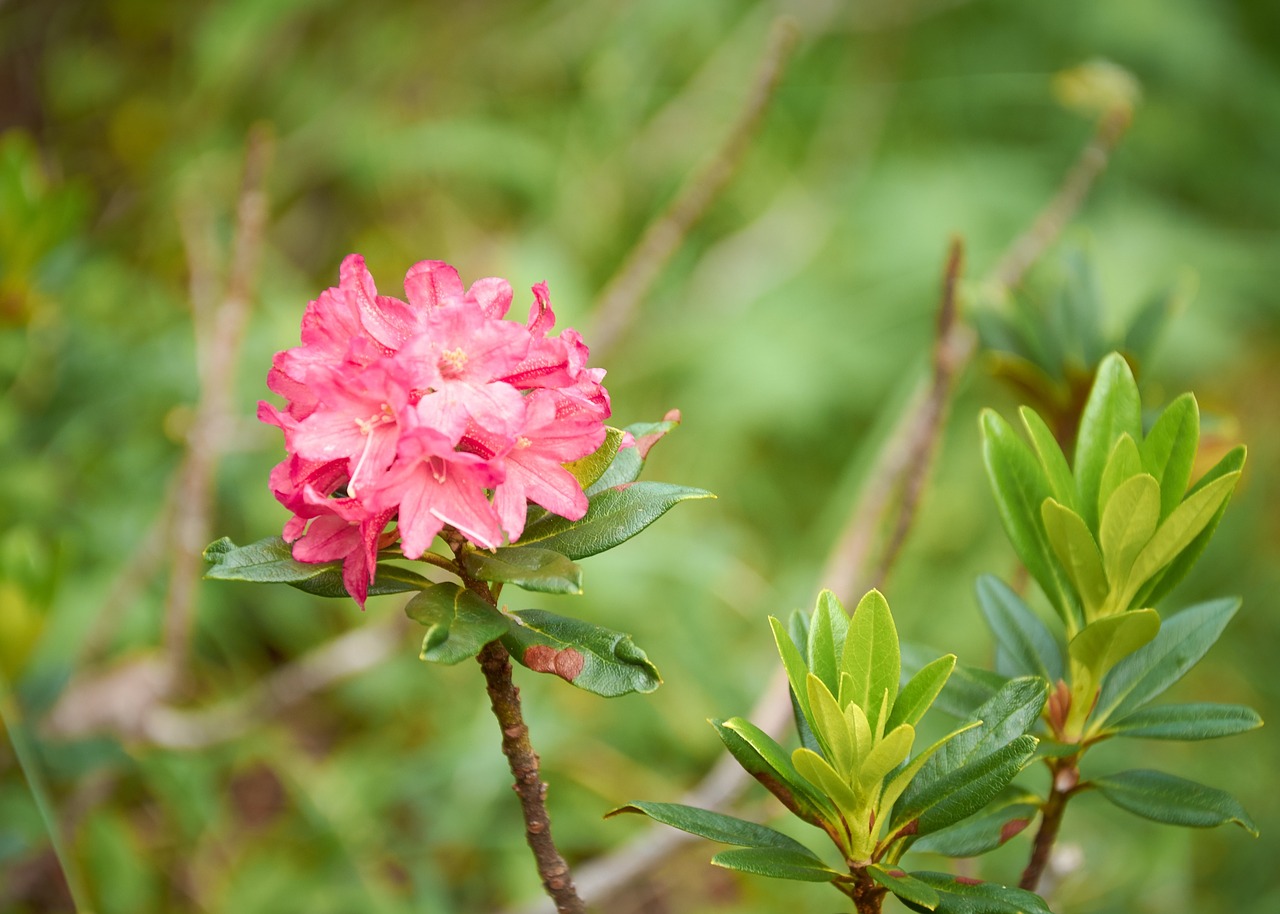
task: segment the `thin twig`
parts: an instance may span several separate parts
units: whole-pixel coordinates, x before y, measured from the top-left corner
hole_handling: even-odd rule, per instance
[[[603,291],[597,305],[590,339],[594,355],[598,358],[615,345],[632,321],[638,306],[684,238],[735,173],[771,101],[799,35],[797,26],[791,18],[783,17],[774,21],[767,46],[748,94],[724,142],[707,164],[687,181],[664,212],[650,224],[624,263]]]
[[[818,580],[847,604],[858,592],[880,524],[890,505],[892,493],[907,485],[923,487],[929,461],[912,459],[921,442],[935,441],[947,409],[935,402],[940,362],[945,369],[945,391],[967,366],[976,350],[976,340],[968,326],[954,319],[954,290],[944,293],[935,346],[934,380],[923,379],[883,445],[855,500],[849,518],[834,543]],[[1083,202],[1130,122],[1130,109],[1112,111],[1101,119],[1091,139],[1068,172],[1058,192],[1037,215],[1028,230],[1013,241],[985,281],[1005,289],[1018,285],[1032,265],[1052,244]],[[640,874],[652,872],[665,858],[694,839],[684,832],[653,826],[623,846],[578,868],[578,878],[585,894],[600,903]],[[727,754],[682,801],[714,810],[726,809],[751,781]],[[775,737],[789,724],[792,713],[785,675],[777,670],[748,718]],[[909,531],[918,496],[899,501],[899,514],[892,528]],[[881,583],[902,548],[899,542],[875,573],[873,584]],[[537,904],[521,909],[521,914],[543,914],[545,906]],[[954,268],[947,268],[948,283]],[[906,483],[918,474],[919,482]]]

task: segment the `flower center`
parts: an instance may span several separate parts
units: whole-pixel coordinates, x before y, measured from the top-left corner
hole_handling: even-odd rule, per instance
[[[447,350],[442,353],[438,365],[441,375],[448,379],[456,379],[460,378],[466,366],[468,358],[465,351],[460,347],[451,350]]]
[[[527,438],[523,436],[517,436],[514,447],[518,450],[528,448],[532,442]]]

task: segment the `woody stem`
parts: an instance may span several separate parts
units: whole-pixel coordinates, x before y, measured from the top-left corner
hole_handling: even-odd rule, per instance
[[[1061,825],[1067,802],[1076,791],[1079,778],[1076,755],[1068,758],[1051,761],[1052,782],[1049,795],[1042,808],[1041,824],[1034,840],[1031,857],[1019,883],[1021,888],[1031,891],[1036,891],[1048,862]]]
[[[533,749],[522,713],[519,691],[513,683],[510,655],[499,641],[492,641],[481,650],[477,659],[484,674],[493,714],[497,718],[502,734],[502,750],[514,779],[513,788],[519,798],[524,819],[526,840],[532,852],[545,890],[561,914],[585,914],[586,908],[574,885],[568,865],[554,843],[545,802],[547,786],[540,778],[538,757]],[[469,577],[463,569],[460,553],[462,547],[451,542],[457,558],[458,572],[464,586],[493,606],[497,605],[494,593],[486,583]]]

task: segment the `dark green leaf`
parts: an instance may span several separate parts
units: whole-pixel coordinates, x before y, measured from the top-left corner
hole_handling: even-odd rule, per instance
[[[996,498],[998,511],[1007,534],[1019,557],[1040,586],[1067,627],[1074,630],[1082,624],[1080,609],[1061,569],[1054,558],[1041,518],[1041,507],[1045,499],[1052,496],[1052,488],[1044,470],[1030,449],[1004,420],[991,410],[985,410],[982,415],[984,461]],[[1096,499],[1096,487],[1092,497]]]
[[[606,436],[599,448],[591,454],[572,462],[565,464],[564,468],[572,474],[584,490],[589,488],[600,479],[613,463],[618,453],[624,434],[622,430],[606,426]]]
[[[1074,469],[1082,516],[1091,530],[1098,526],[1098,498],[1103,470],[1117,440],[1127,432],[1135,441],[1142,440],[1141,407],[1137,387],[1130,369],[1122,356],[1112,352],[1101,363],[1081,419],[1075,455]]]
[[[318,596],[333,597],[347,597],[348,593],[342,581],[342,565],[341,561],[317,564],[299,562],[292,558],[292,547],[277,535],[239,548],[225,536],[205,549],[204,558],[210,565],[204,577],[211,579],[268,583],[286,583]],[[375,579],[367,591],[370,596],[416,591],[431,586],[431,581],[411,571],[392,564],[378,563]]]
[[[936,914],[1052,914],[1043,899],[1033,893],[1017,888],[941,873],[916,871],[910,875],[935,889],[940,896]]]
[[[1033,409],[1024,406],[1020,408],[1019,413],[1032,444],[1035,453],[1050,484],[1052,496],[1065,507],[1075,511],[1077,499],[1075,482],[1065,456],[1049,428],[1042,418]]]
[[[410,600],[404,609],[407,615],[427,628],[422,647],[421,659],[446,664],[455,664],[477,655],[484,646],[502,636],[508,629],[507,617],[480,597],[457,584],[442,583],[433,585]]]
[[[866,872],[875,882],[884,887],[901,899],[912,903],[925,910],[933,911],[940,901],[937,892],[925,883],[918,880],[900,869],[887,869],[878,865],[873,864],[866,867]]]
[[[1162,823],[1190,827],[1211,827],[1234,822],[1256,837],[1258,833],[1256,826],[1237,800],[1226,792],[1160,771],[1142,769],[1122,772],[1101,778],[1093,779],[1090,783],[1115,805],[1137,815]]]
[[[579,620],[560,616],[541,610],[530,609],[513,613],[514,618],[502,640],[510,653],[521,664],[537,672],[553,673],[585,690],[607,698],[634,692],[646,693],[654,691],[662,682],[657,669],[627,635]]]
[[[530,591],[571,594],[580,594],[582,572],[580,567],[559,552],[528,546],[509,546],[499,548],[491,553],[468,548],[462,555],[463,568],[474,578],[485,581],[514,584]]]
[[[679,424],[678,417],[655,423],[638,423],[627,426],[624,430],[632,435],[636,442],[635,446],[618,449],[607,470],[592,484],[584,489],[589,498],[610,488],[633,482],[639,478],[649,450],[654,444]]]
[[[1256,711],[1246,706],[1214,703],[1190,703],[1144,707],[1106,727],[1106,731],[1119,736],[1177,740],[1198,740],[1218,738],[1248,731],[1261,726],[1263,721]]]
[[[637,482],[623,487],[604,490],[592,497],[586,515],[578,521],[571,521],[550,513],[529,525],[518,542],[521,546],[535,546],[560,553],[575,561],[613,548],[641,531],[681,501],[715,497],[705,490],[656,482]]]
[[[1186,393],[1177,398],[1165,408],[1142,443],[1141,452],[1144,469],[1160,482],[1161,502],[1160,520],[1166,519],[1186,494],[1198,446],[1200,421],[1198,405],[1193,395]]]
[[[1062,287],[1063,313],[1067,320],[1068,332],[1064,336],[1064,342],[1072,346],[1074,356],[1079,359],[1080,366],[1086,368],[1097,363],[1104,356],[1105,348],[1100,323],[1102,300],[1091,258],[1083,250],[1075,249],[1067,253],[1065,282]]]
[[[1022,735],[992,752],[978,755],[972,760],[931,781],[922,791],[912,789],[924,775],[923,770],[895,806],[888,832],[893,833],[914,820],[918,823],[914,833],[920,837],[945,828],[978,812],[994,799],[1026,766],[1034,756],[1037,740],[1029,735]],[[978,731],[971,730],[961,734],[934,755],[934,760],[946,752],[947,748],[968,734]]]
[[[845,874],[831,869],[819,858],[807,849],[802,852],[790,849],[756,847],[722,851],[711,859],[713,865],[750,874],[797,881],[816,882],[829,882]]]
[[[1218,638],[1241,604],[1238,598],[1227,598],[1195,605],[1164,620],[1157,635],[1151,642],[1118,663],[1105,678],[1095,712],[1095,719],[1101,722],[1125,717],[1165,691],[1199,661]]]
[[[1123,349],[1141,363],[1149,357],[1156,341],[1174,313],[1179,297],[1176,289],[1171,288],[1154,295],[1140,308],[1127,329],[1124,336]]]
[[[981,575],[977,583],[977,594],[981,610],[1011,666],[999,672],[1013,676],[1038,676],[1051,682],[1056,682],[1063,677],[1063,650],[1054,634],[1011,588],[993,575]]]
[[[681,804],[635,801],[615,809],[606,814],[606,818],[623,813],[640,813],[662,823],[692,834],[715,841],[736,846],[784,848],[808,854],[808,848],[786,835],[765,826],[715,812]]]
[[[1036,816],[1040,808],[1040,798],[1014,785],[1009,785],[981,812],[948,827],[922,837],[911,846],[916,851],[931,852],[953,857],[968,857],[977,856],[993,850],[1023,831]]]
[[[749,774],[753,776],[788,809],[803,820],[828,831],[832,830],[839,817],[832,803],[797,772],[787,752],[759,728],[742,718],[732,718],[726,721],[711,720],[727,749]]]

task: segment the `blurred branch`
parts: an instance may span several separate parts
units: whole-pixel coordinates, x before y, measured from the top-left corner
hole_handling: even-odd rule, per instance
[[[910,531],[949,404],[954,379],[966,368],[978,346],[974,333],[957,316],[956,287],[960,273],[962,248],[957,240],[952,242],[945,271],[934,346],[932,379],[923,379],[881,448],[852,507],[849,519],[830,551],[819,580],[847,604],[860,594],[881,520],[891,507],[893,493],[901,492],[888,544],[871,578],[871,586],[880,586],[891,572]],[[1069,170],[1056,194],[1034,219],[1028,230],[1012,242],[984,282],[1008,289],[1020,283],[1031,265],[1048,249],[1079,208],[1130,124],[1131,108],[1114,108],[1101,118],[1091,138]],[[652,871],[677,850],[695,839],[683,832],[654,825],[623,846],[575,869],[582,894],[603,908],[607,899],[634,879]],[[751,780],[730,756],[723,754],[704,779],[680,800],[685,803],[719,811],[728,808]],[[785,675],[777,669],[749,718],[773,737],[779,738],[791,721],[792,709]],[[520,914],[546,914],[546,905],[534,904],[520,910]]]
[[[694,224],[703,216],[711,203],[727,185],[737,169],[768,108],[799,35],[797,26],[791,18],[781,17],[775,21],[751,88],[724,142],[708,163],[685,183],[665,211],[650,224],[621,267],[602,292],[597,306],[591,336],[593,353],[598,358],[614,346],[633,320],[638,306]]]

